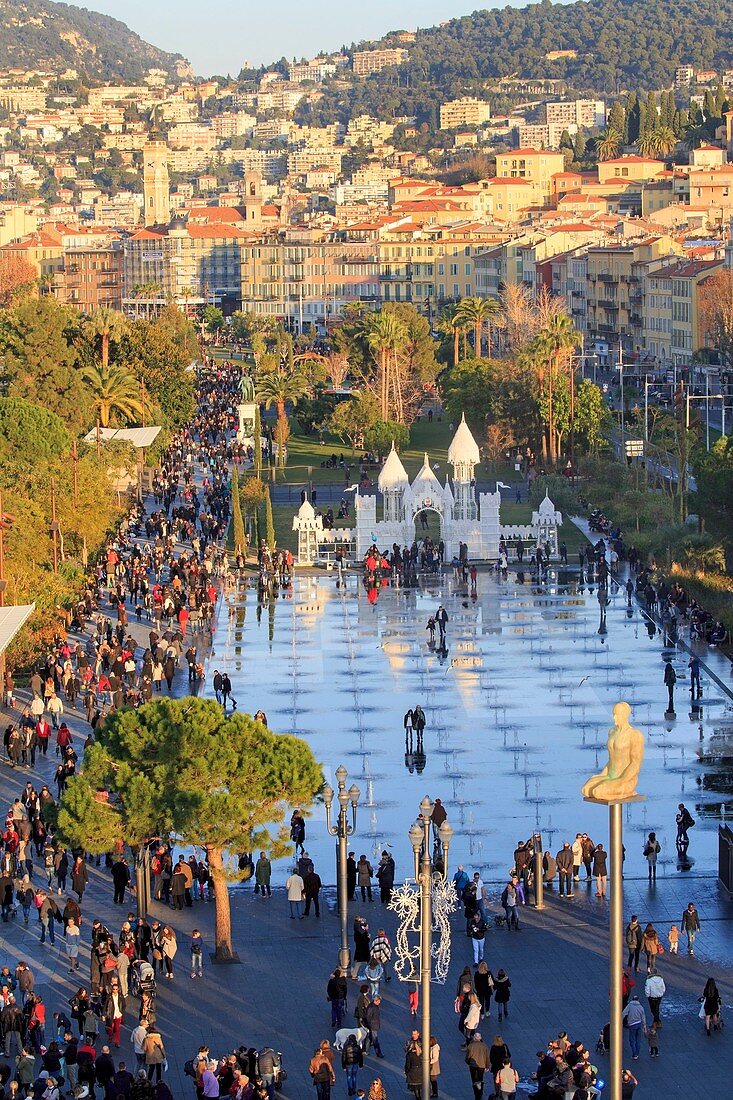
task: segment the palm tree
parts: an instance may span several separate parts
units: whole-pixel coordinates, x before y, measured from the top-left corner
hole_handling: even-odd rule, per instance
[[[677,143],[677,138],[672,127],[668,125],[661,125],[653,131],[654,147],[655,153],[663,157],[668,157],[676,147]]]
[[[111,411],[116,410],[125,420],[129,421],[142,414],[142,406],[139,396],[139,388],[137,380],[133,374],[120,365],[100,365],[96,364],[81,368],[81,377],[91,388],[96,406],[99,412],[99,419],[101,427],[109,427]]]
[[[457,308],[457,317],[467,325],[474,328],[474,353],[476,358],[480,358],[482,354],[482,336],[484,325],[487,324],[488,336],[487,342],[489,353],[491,344],[490,328],[491,322],[498,318],[501,311],[499,303],[494,299],[477,296],[462,299]]]
[[[301,371],[295,370],[290,373],[275,371],[263,376],[260,380],[257,387],[256,398],[258,402],[263,402],[267,408],[274,406],[277,412],[277,420],[281,422],[287,420],[285,408],[288,401],[295,402],[310,390],[307,381]]]
[[[605,161],[613,159],[618,156],[621,150],[622,137],[615,129],[608,129],[597,139],[596,146],[597,155],[599,161]]]
[[[127,324],[123,315],[118,311],[102,305],[94,310],[84,324],[87,335],[94,341],[99,337],[101,344],[101,364],[104,371],[109,366],[109,350],[111,341],[118,342],[127,329]]]
[[[460,360],[459,343],[461,332],[465,330],[467,326],[466,322],[462,320],[458,313],[458,306],[453,304],[444,308],[438,318],[436,325],[439,332],[452,338],[453,352],[453,361],[452,365],[456,366]]]
[[[381,310],[366,316],[362,328],[366,343],[379,365],[380,375],[380,407],[383,420],[391,419],[390,413],[394,410],[394,418],[399,422],[403,422],[402,390],[397,362],[397,354],[407,341],[407,328],[397,314],[389,310]],[[394,403],[394,409],[390,408],[391,399]]]
[[[561,358],[578,346],[582,338],[575,328],[571,319],[566,313],[555,315],[536,336],[536,348],[538,359],[538,375],[541,388],[544,383],[544,373],[547,366],[548,398],[547,451],[550,463],[554,464],[557,458],[556,437],[553,410],[553,384],[555,372]]]
[[[636,145],[639,155],[646,157],[653,157],[657,151],[655,131],[648,131],[637,139]]]

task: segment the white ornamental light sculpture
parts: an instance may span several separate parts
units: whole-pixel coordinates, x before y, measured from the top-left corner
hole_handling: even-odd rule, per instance
[[[395,970],[400,981],[418,981],[420,976],[420,886],[409,878],[400,887],[394,888],[388,908],[396,912],[399,919],[395,943]],[[431,878],[431,899],[432,931],[436,935],[431,944],[431,956],[434,964],[431,980],[439,984],[445,984],[450,964],[451,952],[451,930],[449,918],[456,907],[456,893],[453,883],[444,879],[439,872],[434,872]]]
[[[403,500],[405,491],[409,485],[409,478],[397,452],[393,441],[391,450],[378,477],[378,489],[383,494],[384,504],[384,520],[390,522],[400,522],[403,517]]]
[[[475,520],[477,516],[477,506],[475,492],[475,467],[479,464],[480,458],[479,448],[463,416],[448,450],[448,460],[453,468],[453,494],[455,501],[453,513],[456,520]]]

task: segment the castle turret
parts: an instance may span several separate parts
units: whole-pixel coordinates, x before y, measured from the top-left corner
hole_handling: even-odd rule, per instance
[[[453,468],[453,494],[455,501],[453,513],[456,520],[474,520],[477,516],[477,506],[475,494],[475,468],[481,459],[479,449],[465,420],[464,414],[448,450],[448,460]]]
[[[384,495],[384,521],[401,521],[404,491],[410,483],[405,469],[400,459],[393,441],[391,450],[379,474],[377,483],[379,491]]]

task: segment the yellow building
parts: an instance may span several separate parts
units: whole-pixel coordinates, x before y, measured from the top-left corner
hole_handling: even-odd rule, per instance
[[[695,207],[702,207],[708,210],[708,221],[713,224],[727,222],[733,214],[733,164],[727,164],[717,168],[700,169],[690,174],[689,183],[690,204]]]
[[[613,178],[617,178],[642,182],[656,177],[666,170],[664,162],[654,158],[628,154],[629,155],[598,162],[598,178],[600,183],[604,183]]]
[[[539,150],[531,148],[521,148],[508,153],[498,155],[496,161],[496,174],[498,179],[521,179],[532,183],[540,195],[542,204],[549,204],[553,194],[553,176],[564,171],[565,165],[564,154],[547,150]]]
[[[723,260],[682,261],[660,267],[648,273],[643,281],[643,347],[663,363],[670,362],[674,365],[687,365],[691,363],[693,353],[705,345],[705,336],[700,323],[700,287],[706,278],[724,267]]]

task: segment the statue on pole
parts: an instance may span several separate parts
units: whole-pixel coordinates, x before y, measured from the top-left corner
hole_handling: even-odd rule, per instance
[[[644,738],[642,733],[630,724],[631,707],[627,702],[619,701],[613,708],[614,725],[610,728],[607,743],[609,759],[607,764],[599,774],[590,777],[581,790],[585,798],[604,803],[628,801],[637,798],[637,784],[644,753]]]

